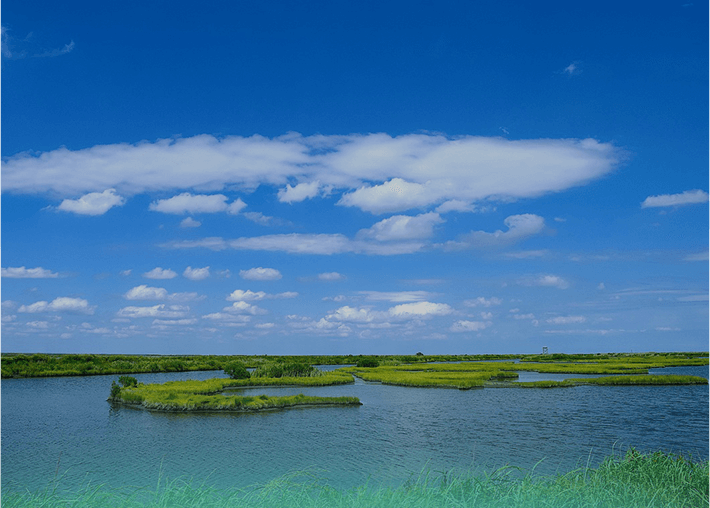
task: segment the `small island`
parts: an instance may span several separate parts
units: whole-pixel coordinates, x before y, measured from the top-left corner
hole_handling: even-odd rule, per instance
[[[276,396],[258,395],[252,396],[224,395],[224,391],[229,388],[259,386],[322,386],[346,384],[355,382],[352,376],[344,372],[323,372],[311,366],[299,363],[282,364],[272,363],[265,364],[251,374],[241,362],[234,362],[225,367],[225,372],[230,375],[229,379],[215,378],[202,381],[189,380],[168,382],[161,384],[139,384],[136,378],[129,376],[121,376],[118,383],[112,382],[109,402],[152,411],[173,412],[249,412],[301,407],[344,406],[362,405],[357,397],[328,397],[308,396],[301,394],[290,396]]]

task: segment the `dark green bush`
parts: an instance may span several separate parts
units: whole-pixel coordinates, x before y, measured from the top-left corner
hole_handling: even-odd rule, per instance
[[[111,399],[116,398],[120,395],[121,387],[114,381],[113,380],[111,386],[110,397]]]
[[[128,387],[137,386],[138,382],[136,378],[131,376],[120,376],[118,380],[119,384],[124,387]]]
[[[240,362],[233,362],[226,365],[223,371],[233,379],[248,379],[251,377],[249,372],[246,368],[244,364]]]
[[[372,358],[362,358],[360,359],[359,359],[356,366],[358,367],[371,368],[378,367],[379,363],[376,359]]]

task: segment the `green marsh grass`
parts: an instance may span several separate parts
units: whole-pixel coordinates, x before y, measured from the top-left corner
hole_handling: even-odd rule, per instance
[[[710,502],[708,488],[708,461],[696,462],[677,455],[661,452],[642,454],[632,448],[622,455],[611,455],[595,468],[586,467],[553,476],[539,476],[508,466],[489,473],[458,473],[436,474],[424,471],[417,477],[398,487],[377,486],[372,479],[363,485],[346,490],[332,488],[316,474],[310,471],[295,472],[264,484],[241,489],[217,489],[204,484],[196,484],[179,480],[165,481],[161,478],[154,489],[123,488],[115,489],[103,486],[88,486],[74,493],[51,488],[35,493],[5,488],[2,497],[2,508],[44,507],[49,508],[121,508],[125,507],[148,508],[189,507],[216,508],[390,508],[394,507],[433,508],[530,508],[534,507],[565,508],[692,508],[707,507]]]
[[[523,388],[543,388],[570,387],[584,385],[619,386],[630,386],[635,385],[639,386],[658,385],[697,385],[708,384],[708,380],[698,376],[666,375],[632,375],[628,376],[614,376],[595,378],[572,378],[561,381],[549,381],[551,380],[512,383],[506,386],[511,386]]]
[[[284,385],[315,386],[323,386],[353,382],[352,376],[344,372],[335,372],[316,377],[227,379],[217,378],[200,381],[194,380],[174,381],[161,384],[146,384],[140,383],[136,386],[123,386],[117,392],[115,383],[111,387],[110,402],[139,406],[148,410],[171,411],[248,411],[310,405],[360,405],[359,399],[355,397],[310,397],[302,394],[284,397],[221,395],[224,390],[231,387]]]

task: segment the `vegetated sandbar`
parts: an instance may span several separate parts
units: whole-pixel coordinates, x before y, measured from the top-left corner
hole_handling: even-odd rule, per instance
[[[122,387],[113,383],[108,402],[155,411],[184,412],[226,411],[233,412],[248,412],[309,406],[362,405],[357,397],[317,397],[300,394],[291,396],[226,396],[221,394],[225,388],[239,386],[321,386],[341,384],[354,381],[348,373],[329,373],[316,377],[298,377],[235,379],[210,379],[202,381],[191,380],[167,382],[162,384],[147,384],[139,383],[133,378],[134,385]]]

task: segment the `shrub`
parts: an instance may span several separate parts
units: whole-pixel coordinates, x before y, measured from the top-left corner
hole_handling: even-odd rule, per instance
[[[114,381],[112,381],[110,394],[110,398],[113,399],[119,397],[121,391],[121,387]]]
[[[362,358],[360,359],[359,359],[356,366],[362,368],[371,368],[378,367],[379,363],[376,359],[372,358]]]
[[[124,387],[134,387],[138,385],[138,382],[136,378],[131,376],[120,376],[118,380],[119,384]]]
[[[233,362],[226,365],[223,371],[233,379],[249,379],[251,376],[243,363],[239,362]]]

